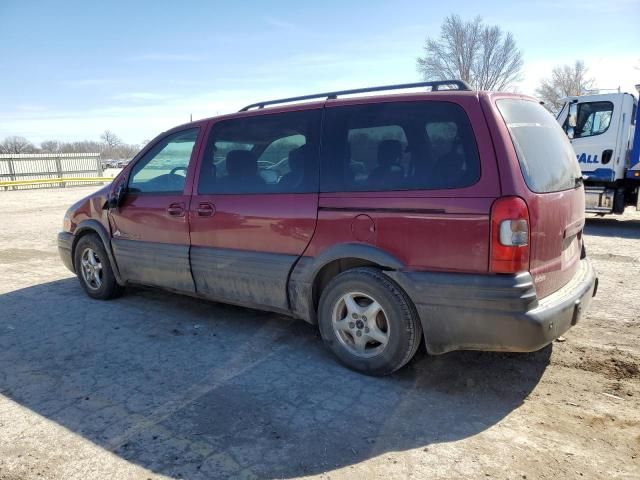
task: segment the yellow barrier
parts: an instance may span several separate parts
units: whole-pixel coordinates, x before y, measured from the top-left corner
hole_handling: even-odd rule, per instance
[[[0,187],[16,186],[36,184],[59,183],[84,182],[103,182],[108,183],[114,180],[110,177],[68,177],[66,178],[60,178],[38,179],[26,180],[4,181],[0,181]]]

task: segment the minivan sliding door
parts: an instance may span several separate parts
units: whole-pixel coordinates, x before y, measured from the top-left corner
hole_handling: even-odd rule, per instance
[[[287,280],[292,267],[305,250],[315,230],[318,200],[318,141],[322,109],[244,116],[217,122],[212,126],[203,155],[190,210],[191,266],[197,292],[212,298],[243,305],[288,311]]]

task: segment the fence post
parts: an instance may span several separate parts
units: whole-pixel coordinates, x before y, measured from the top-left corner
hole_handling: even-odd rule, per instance
[[[13,162],[13,158],[9,158],[8,161],[10,177],[11,182],[16,180],[15,169]],[[8,186],[7,190],[11,189],[12,190],[15,188],[13,187],[9,188]]]
[[[59,154],[54,154],[55,156],[56,168],[58,176],[58,178],[62,179],[63,177],[63,173],[62,168],[61,159]],[[64,182],[60,182],[61,186],[65,188],[66,188],[66,183]]]

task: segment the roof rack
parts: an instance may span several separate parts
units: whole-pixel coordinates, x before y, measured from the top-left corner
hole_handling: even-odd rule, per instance
[[[239,111],[244,112],[254,108],[262,109],[266,106],[322,98],[331,99],[335,99],[339,96],[344,95],[382,91],[404,89],[422,87],[431,87],[431,91],[451,90],[470,91],[471,87],[463,80],[443,80],[402,84],[391,85],[363,88],[314,94],[274,100],[259,102],[246,106]],[[443,89],[442,87],[448,87]]]

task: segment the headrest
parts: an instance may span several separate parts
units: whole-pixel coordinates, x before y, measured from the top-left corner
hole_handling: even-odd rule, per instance
[[[306,144],[294,149],[289,152],[288,159],[289,167],[293,170],[298,170],[303,169],[308,149]]]
[[[244,176],[257,175],[257,159],[251,151],[245,150],[231,150],[226,157],[226,165],[227,171],[230,176]]]
[[[382,164],[387,163],[393,163],[397,161],[402,155],[403,151],[401,142],[399,140],[387,139],[379,142],[378,147],[378,162]]]

